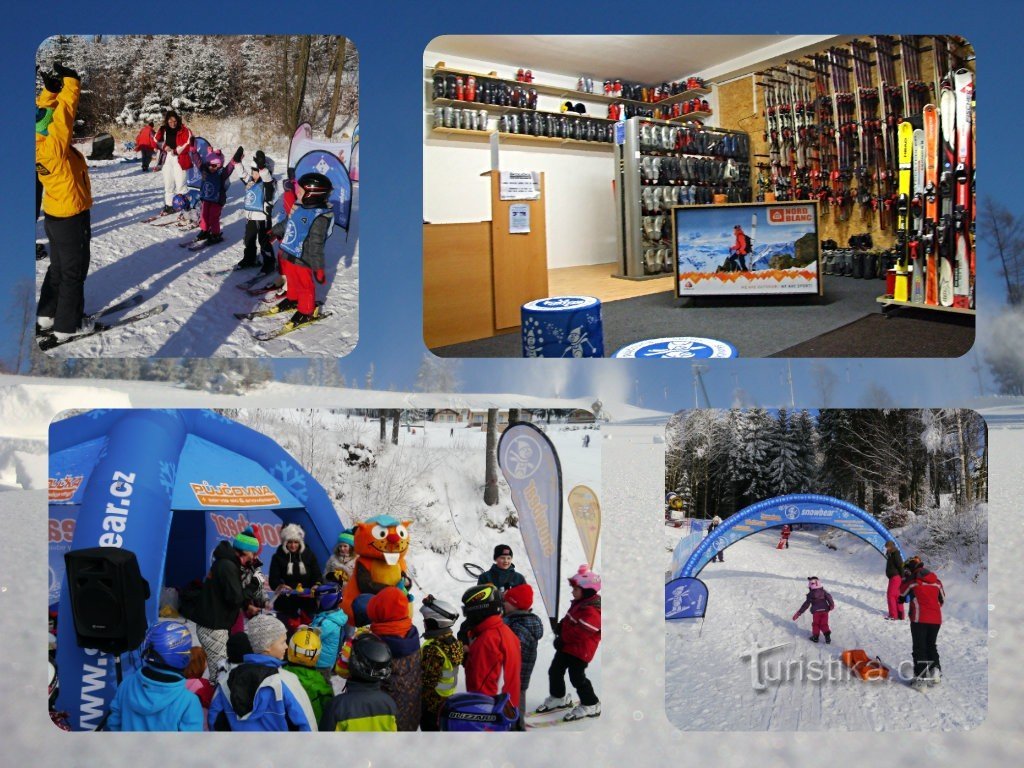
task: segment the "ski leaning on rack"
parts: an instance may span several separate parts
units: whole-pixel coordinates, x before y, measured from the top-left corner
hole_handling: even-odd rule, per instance
[[[954,279],[954,306],[960,308],[972,308],[974,304],[973,285],[974,260],[970,232],[971,213],[970,208],[972,166],[973,162],[970,151],[971,143],[971,118],[973,91],[973,75],[968,69],[960,69],[953,74],[956,112],[956,163],[954,169],[954,178],[956,189],[954,213],[956,268]]]
[[[140,313],[108,322],[96,322],[92,331],[79,335],[71,337],[63,341],[58,341],[56,337],[52,335],[38,337],[39,348],[44,351],[72,342],[98,335],[112,329],[135,323],[162,313],[167,309],[169,305],[163,304]]]
[[[940,180],[941,211],[938,231],[939,263],[939,302],[941,306],[950,307],[954,302],[954,263],[955,259],[953,221],[953,180],[955,157],[955,95],[952,89],[952,84],[948,79],[943,81],[940,99],[940,114],[941,140],[943,153]]]

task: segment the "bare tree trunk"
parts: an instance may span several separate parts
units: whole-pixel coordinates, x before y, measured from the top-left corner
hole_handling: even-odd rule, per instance
[[[299,40],[299,50],[296,63],[296,84],[290,118],[289,134],[293,134],[301,121],[303,104],[306,90],[311,40],[310,35],[302,35]]]
[[[337,52],[335,64],[334,82],[328,117],[326,127],[326,136],[329,140],[333,135],[340,101],[342,79],[347,51],[347,38],[342,36],[337,38]]]
[[[29,336],[29,329],[34,327],[35,317],[35,286],[30,280],[20,281],[15,290],[16,314],[21,318],[21,333],[18,339],[18,345],[17,356],[13,373],[21,373],[25,355],[30,353],[31,347],[34,343]]]
[[[387,419],[385,410],[379,413],[379,424],[380,430],[379,439],[381,443],[384,443],[386,439],[387,427]]]
[[[290,87],[291,79],[291,71],[289,65],[290,36],[283,35],[281,45],[281,80],[283,89],[282,108],[282,124],[287,130],[290,122],[290,113],[292,104]],[[294,134],[294,126],[290,129],[290,133]]]
[[[964,434],[963,412],[959,408],[956,412],[956,422],[958,438],[960,466],[963,488],[964,509],[969,508],[973,502],[973,492],[972,483],[969,470],[968,458],[967,454],[969,449]]]
[[[520,421],[521,417],[519,408],[510,408],[508,422],[509,426],[513,425],[512,424]]]
[[[398,445],[399,431],[401,411],[399,410],[392,410],[391,415],[392,422],[391,439],[392,444]]]
[[[498,432],[497,428],[498,410],[493,408],[488,410],[487,421],[485,478],[484,501],[486,505],[491,506],[495,505],[499,502],[498,485],[498,471],[497,452]]]

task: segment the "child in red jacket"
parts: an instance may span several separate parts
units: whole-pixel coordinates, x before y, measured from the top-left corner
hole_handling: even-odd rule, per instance
[[[577,720],[586,717],[598,717],[601,713],[600,701],[584,671],[594,656],[601,639],[601,578],[585,564],[580,566],[576,574],[569,578],[573,599],[567,612],[556,629],[554,644],[556,652],[548,671],[549,681],[549,695],[537,711],[544,712],[572,706],[572,699],[566,692],[564,677],[568,669],[570,681],[580,697],[580,703],[565,716],[564,720]]]
[[[521,706],[520,689],[521,650],[518,638],[502,620],[503,602],[499,588],[492,584],[482,584],[470,588],[463,594],[462,603],[470,640],[464,662],[466,691],[494,696],[500,692],[508,694],[511,702],[518,710]]]

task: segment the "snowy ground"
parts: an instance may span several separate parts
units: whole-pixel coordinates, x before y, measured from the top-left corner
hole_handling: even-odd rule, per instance
[[[317,295],[334,314],[332,319],[269,342],[255,342],[250,332],[270,330],[283,322],[282,317],[240,321],[233,314],[255,310],[260,301],[233,286],[256,273],[252,270],[211,277],[208,272],[230,268],[242,258],[245,217],[242,208],[242,185],[235,171],[222,218],[225,242],[193,253],[178,245],[194,238],[198,230],[183,231],[174,225],[159,227],[140,222],[163,207],[162,173],[141,173],[139,162],[90,161],[90,175],[93,193],[91,263],[86,286],[86,312],[93,312],[142,291],[147,299],[137,311],[167,303],[168,308],[159,316],[59,347],[54,353],[74,357],[288,357],[341,357],[352,351],[358,338],[359,230],[359,185],[355,185],[349,234],[337,227],[327,244],[327,286],[318,286]],[[49,260],[37,261],[37,289],[41,285]],[[46,240],[42,221],[37,223],[37,239]],[[285,166],[283,158],[277,164],[278,170]]]
[[[975,583],[966,569],[936,568],[948,594],[938,644],[944,675],[942,684],[920,692],[894,681],[866,683],[850,676],[838,660],[844,649],[863,649],[895,669],[911,675],[909,623],[886,621],[884,560],[872,547],[849,535],[829,539],[835,550],[824,545],[820,532],[793,532],[789,549],[777,550],[778,531],[771,529],[739,541],[724,551],[725,563],[710,563],[699,576],[708,586],[708,611],[704,621],[666,622],[666,710],[670,721],[686,730],[897,730],[931,728],[956,731],[975,727],[983,720],[987,706],[987,571]],[[833,644],[811,644],[809,611],[796,623],[790,618],[804,601],[808,575],[818,576],[837,604],[830,616]],[[760,657],[766,690],[753,689],[750,658],[740,657],[750,649],[783,646]],[[791,669],[788,680],[784,673],[793,662],[808,670],[808,662],[819,662],[827,672],[823,681]],[[678,529],[666,527],[666,545],[672,547],[678,538]]]

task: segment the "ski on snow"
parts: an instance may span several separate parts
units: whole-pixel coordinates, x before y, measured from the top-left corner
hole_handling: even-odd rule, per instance
[[[125,299],[121,300],[98,311],[86,315],[86,320],[94,322],[101,318],[119,311],[141,304],[145,299],[144,293],[139,292]],[[53,335],[51,330],[43,333],[36,332],[38,337],[45,337]]]
[[[290,321],[274,331],[264,332],[254,332],[250,335],[257,341],[268,341],[312,325],[322,320],[333,316],[332,312],[322,310],[320,314],[315,316],[308,321],[294,326]]]
[[[158,315],[168,308],[169,304],[163,304],[140,313],[106,323],[97,322],[91,332],[71,337],[63,341],[58,341],[54,334],[37,338],[40,350],[46,351],[65,344],[94,336],[115,328],[131,324]]]

